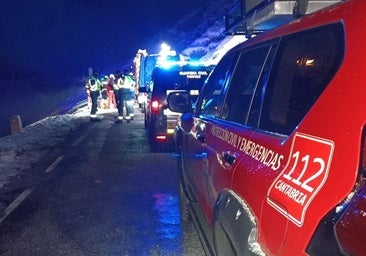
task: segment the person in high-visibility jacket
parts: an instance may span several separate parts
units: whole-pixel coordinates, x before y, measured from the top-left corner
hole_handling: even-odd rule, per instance
[[[135,92],[135,86],[136,82],[135,82],[130,74],[125,74],[124,85],[128,90],[128,91],[125,96],[126,96],[124,103],[126,110],[126,120],[130,120],[134,118],[134,112]]]
[[[113,84],[113,88],[115,96],[116,104],[117,104],[118,116],[115,117],[116,121],[118,122],[122,122],[123,118],[123,100],[122,87],[124,82],[124,78],[120,72],[116,72],[115,83]]]
[[[118,115],[116,118],[116,122],[120,122],[124,119],[126,119],[128,123],[131,119],[131,108],[127,107],[127,103],[130,98],[130,93],[132,84],[130,80],[126,75],[119,73],[118,72],[117,79],[114,89],[115,94],[117,103]],[[124,113],[126,109],[126,113],[124,115]]]
[[[91,119],[95,119],[97,118],[98,102],[98,98],[100,94],[101,84],[100,79],[99,81],[98,73],[93,73],[93,75],[89,78],[86,86],[90,92],[91,102],[91,106],[90,117]]]

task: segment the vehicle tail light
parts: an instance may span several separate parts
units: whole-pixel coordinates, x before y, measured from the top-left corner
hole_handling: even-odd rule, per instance
[[[163,141],[167,140],[167,136],[163,135],[157,135],[156,138],[157,141]]]
[[[153,100],[151,103],[151,111],[154,115],[155,114],[159,111],[159,101],[157,100]]]

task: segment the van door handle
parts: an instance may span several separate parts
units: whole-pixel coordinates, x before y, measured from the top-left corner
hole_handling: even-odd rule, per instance
[[[202,143],[205,143],[206,139],[205,135],[201,134],[198,134],[197,136],[197,140]]]
[[[222,154],[223,159],[226,163],[230,165],[234,165],[237,157],[237,153],[233,153],[229,151],[223,151]]]
[[[216,153],[217,159],[220,165],[226,170],[228,170],[232,168],[235,163],[238,156],[239,155],[235,152],[233,153],[230,151],[223,151],[220,153]]]

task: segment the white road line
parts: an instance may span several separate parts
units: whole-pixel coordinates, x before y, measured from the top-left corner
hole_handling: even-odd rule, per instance
[[[61,162],[64,157],[65,156],[59,156],[45,171],[45,173],[48,173],[54,170],[59,163]]]
[[[4,211],[3,214],[0,219],[0,223],[14,210],[31,194],[32,190],[32,189],[29,188],[24,191],[12,202],[10,204]]]
[[[74,147],[78,145],[86,136],[86,134],[83,135],[76,140],[72,145]]]

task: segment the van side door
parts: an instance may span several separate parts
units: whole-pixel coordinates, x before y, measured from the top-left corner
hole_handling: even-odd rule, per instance
[[[207,148],[206,141],[210,131],[209,124],[221,114],[221,108],[224,97],[227,84],[231,77],[231,73],[236,61],[237,56],[232,55],[223,58],[210,75],[202,89],[199,96],[196,108],[196,112],[193,118],[193,126],[190,132],[186,134],[183,140],[182,153],[184,166],[183,177],[190,196],[199,203],[203,212],[206,212],[206,186],[203,185],[207,183]]]
[[[250,107],[252,106],[257,88],[263,83],[262,75],[264,71],[269,65],[265,66],[273,54],[273,42],[259,47],[254,47],[242,50],[238,53],[240,54],[225,96],[220,116],[207,122],[206,126],[209,131],[206,141],[208,164],[206,169],[205,190],[207,191],[206,202],[209,214],[208,219],[212,219],[220,193],[225,193],[232,188],[232,183],[233,175],[243,158],[247,157],[245,151],[255,128],[247,125]],[[243,188],[248,180],[241,181]]]

